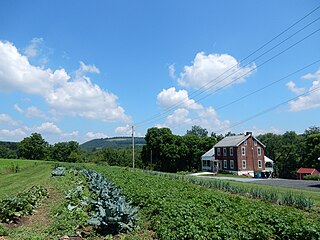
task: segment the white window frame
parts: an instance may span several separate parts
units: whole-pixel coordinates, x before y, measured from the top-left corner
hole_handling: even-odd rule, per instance
[[[261,156],[261,148],[259,146],[257,149],[257,155],[260,156]]]
[[[230,160],[230,169],[234,169],[234,160]]]
[[[233,148],[231,146],[229,149],[229,155],[232,156],[233,156]]]
[[[246,169],[246,160],[242,160],[242,169]]]
[[[223,148],[223,156],[227,156],[227,152],[226,148]]]
[[[254,146],[257,146],[257,141],[258,140],[254,139]]]
[[[217,148],[217,156],[220,156],[221,155],[220,148]]]
[[[258,160],[258,168],[262,168],[262,160]]]
[[[227,167],[227,160],[224,160],[223,163],[223,168],[226,169]]]
[[[241,147],[241,152],[242,156],[246,156],[246,148],[245,147]]]

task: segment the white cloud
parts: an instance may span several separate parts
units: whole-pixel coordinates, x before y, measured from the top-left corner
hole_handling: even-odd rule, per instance
[[[306,90],[303,88],[297,88],[295,83],[292,81],[291,81],[286,84],[286,85],[290,91],[291,91],[297,94],[301,94]]]
[[[80,61],[80,67],[76,72],[76,78],[72,79],[64,69],[59,69],[54,71],[34,66],[30,64],[27,57],[20,54],[17,49],[12,43],[0,41],[0,87],[1,91],[10,91],[19,90],[26,93],[39,95],[43,97],[49,106],[61,114],[78,116],[110,122],[121,121],[127,121],[131,118],[126,115],[124,109],[117,104],[117,96],[102,89],[98,85],[91,83],[90,78],[86,77],[83,73],[100,73],[99,69],[93,65],[87,65]],[[17,111],[23,110],[19,106],[15,106]]]
[[[205,109],[198,112],[198,116],[196,120],[195,118],[194,124],[197,125],[199,125],[204,128],[205,128],[210,131],[219,131],[229,127],[230,125],[230,121],[228,120],[220,120],[216,111],[213,107],[209,107]]]
[[[315,79],[312,83],[312,85],[307,92],[306,95],[301,96],[296,100],[290,101],[289,104],[289,110],[292,111],[300,111],[309,109],[320,108],[320,71],[319,69],[316,73],[312,74],[308,74],[302,77],[305,79]]]
[[[6,114],[0,114],[0,122],[3,122],[13,126],[15,126],[19,124],[17,120],[16,122],[10,115]]]
[[[164,125],[166,126],[173,127],[177,127],[181,125],[188,125],[192,124],[192,120],[188,117],[189,113],[188,109],[180,108],[174,111],[172,115],[170,115],[167,117]]]
[[[183,71],[180,75],[178,81],[181,86],[189,86],[198,89],[202,87],[206,89],[211,89],[213,90],[218,89],[227,85],[229,86],[235,84],[244,82],[246,78],[250,75],[255,68],[255,64],[249,65],[251,66],[241,67],[240,68],[239,63],[233,56],[226,54],[209,54],[207,55],[203,52],[199,52],[196,56],[191,66],[185,66]],[[248,74],[245,76],[243,75]]]
[[[272,127],[269,129],[262,129],[255,126],[254,126],[249,130],[252,131],[254,136],[256,136],[269,133],[277,134],[281,134],[285,131],[282,131],[274,127]],[[244,132],[246,132],[245,130]]]
[[[164,108],[166,108],[174,106],[180,106],[184,108],[191,109],[201,109],[202,107],[200,104],[196,103],[193,99],[189,99],[188,93],[186,90],[182,90],[176,91],[175,87],[172,87],[168,89],[163,89],[157,96],[157,101],[160,106]]]
[[[19,128],[17,129],[10,130],[6,129],[0,129],[0,140],[5,141],[19,141],[23,138],[27,136],[26,132],[23,129]]]
[[[38,55],[39,53],[39,49],[38,49],[41,44],[43,44],[43,38],[33,38],[28,46],[26,47],[24,52],[27,57],[34,57]]]
[[[115,129],[115,133],[122,136],[132,135],[132,125],[131,127],[128,123],[127,125],[118,127]]]
[[[108,138],[108,135],[105,134],[100,132],[87,132],[86,135],[85,134],[87,140],[98,139],[104,138]]]
[[[170,64],[172,65],[169,65],[168,70],[169,68],[169,76],[173,79],[177,78],[176,77],[175,72],[175,68],[174,64]]]
[[[57,134],[61,134],[62,133],[61,129],[51,122],[46,122],[44,123],[43,123],[39,126],[34,129],[35,130],[41,133]]]
[[[12,121],[12,118],[7,114],[0,114],[0,122],[8,122]]]

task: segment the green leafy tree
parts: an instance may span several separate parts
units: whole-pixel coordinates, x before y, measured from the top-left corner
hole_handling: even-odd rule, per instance
[[[186,135],[193,135],[200,138],[205,137],[209,136],[208,135],[208,131],[204,128],[201,127],[197,125],[193,125],[195,126],[192,126],[191,130],[187,130]]]
[[[18,145],[18,157],[21,158],[35,160],[35,159],[40,160],[46,159],[47,157],[48,150],[49,144],[42,138],[41,134],[37,133],[32,133],[30,137],[27,137],[22,140]]]
[[[51,148],[51,159],[55,161],[68,162],[81,162],[81,150],[78,142],[74,141],[70,141],[68,142],[61,142],[54,144]]]
[[[305,142],[305,146],[303,158],[303,162],[302,163],[304,167],[311,167],[316,168],[320,170],[319,168],[320,163],[318,159],[320,156],[320,133],[316,133],[318,134],[312,134],[307,136]]]

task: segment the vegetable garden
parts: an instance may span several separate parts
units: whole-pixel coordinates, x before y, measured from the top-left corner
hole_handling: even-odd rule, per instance
[[[11,222],[10,218],[3,215],[3,206],[11,206],[5,203],[12,199],[27,196],[32,191],[36,191],[30,199],[37,199],[34,204],[29,205],[26,211],[17,211],[12,207],[11,215],[13,219],[31,213],[37,215],[32,206],[37,206],[45,210],[45,217],[49,220],[40,224],[7,228],[5,224],[0,224],[0,236],[5,235],[5,239],[58,239],[64,236],[76,239],[320,239],[320,217],[317,211],[305,207],[308,211],[255,199],[251,199],[244,195],[223,192],[218,188],[210,188],[204,184],[166,176],[157,176],[137,170],[115,167],[100,166],[91,164],[84,165],[64,164],[67,168],[61,167],[52,170],[54,163],[42,163],[41,167],[46,174],[46,178],[41,180],[43,187],[34,187],[23,190],[19,187],[8,196],[0,196],[0,213],[2,222]],[[30,162],[29,169],[25,164],[21,171],[1,174],[0,181],[14,175],[16,180],[36,167]],[[46,188],[50,194],[47,199],[47,193]]]

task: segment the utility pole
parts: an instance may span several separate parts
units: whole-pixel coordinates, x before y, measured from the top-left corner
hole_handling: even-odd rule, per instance
[[[134,149],[134,127],[132,124],[132,160],[133,164],[132,165],[134,170],[135,166],[135,162]]]

